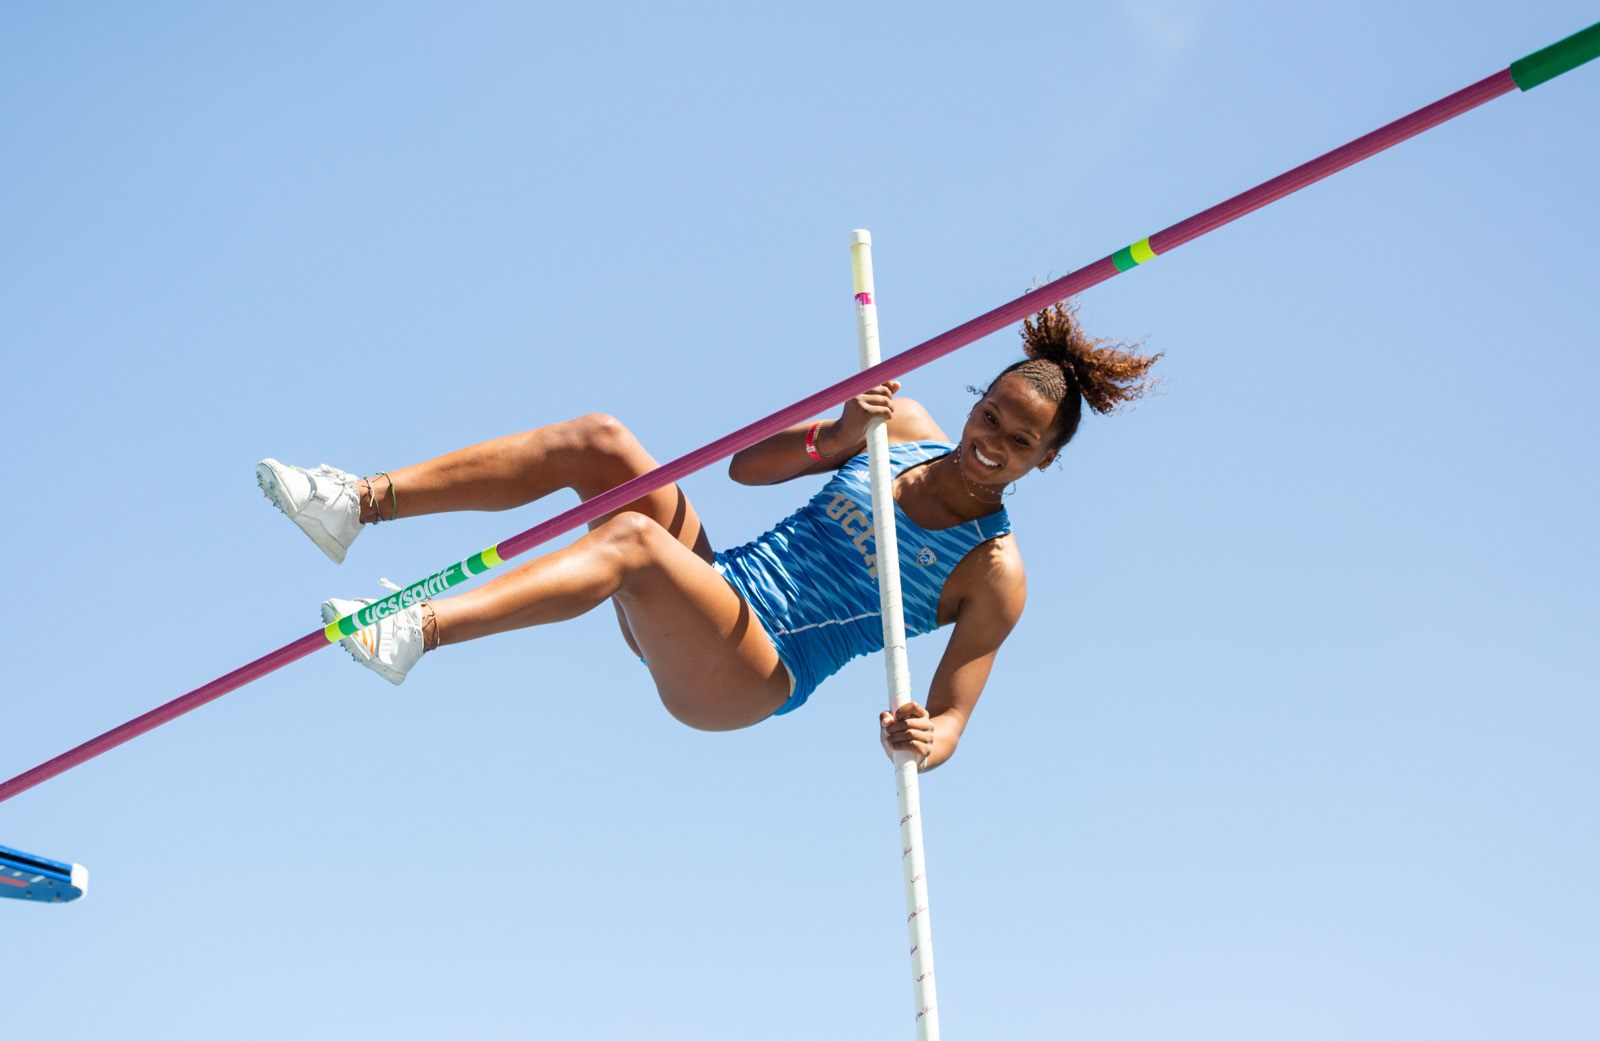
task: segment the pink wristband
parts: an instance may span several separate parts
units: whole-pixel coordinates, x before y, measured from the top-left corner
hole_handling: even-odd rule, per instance
[[[807,431],[805,441],[806,452],[813,460],[823,461],[826,457],[817,450],[816,437],[821,425],[821,420],[812,424]]]

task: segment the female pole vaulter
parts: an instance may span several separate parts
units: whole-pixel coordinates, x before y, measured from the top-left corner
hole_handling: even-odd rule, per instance
[[[591,523],[588,535],[463,594],[427,600],[381,619],[340,642],[357,660],[398,685],[426,652],[499,633],[574,618],[611,599],[629,648],[645,661],[667,710],[682,723],[703,730],[735,730],[796,709],[831,675],[854,657],[882,650],[865,433],[872,417],[888,420],[908,634],[955,625],[925,700],[879,716],[886,749],[912,749],[924,770],[953,756],[1003,642],[1021,615],[1027,587],[1002,498],[1008,485],[1034,470],[1045,470],[1078,429],[1084,404],[1103,414],[1139,397],[1151,386],[1154,357],[1085,336],[1070,306],[1057,305],[1024,322],[1026,359],[1000,372],[965,418],[958,441],[952,441],[917,402],[897,397],[898,381],[879,386],[848,401],[837,419],[786,429],[734,455],[729,474],[741,484],[765,485],[833,471],[833,476],[805,506],[748,545],[714,553],[699,515],[678,486],[668,484]],[[412,466],[362,479],[325,465],[308,471],[264,459],[256,471],[265,494],[337,563],[367,525],[449,511],[511,509],[567,487],[586,500],[657,467],[655,461],[621,423],[607,415],[590,415],[482,443]],[[322,607],[328,623],[373,601],[330,599]]]

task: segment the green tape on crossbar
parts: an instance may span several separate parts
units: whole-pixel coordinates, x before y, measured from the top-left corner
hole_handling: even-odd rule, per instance
[[[1113,263],[1119,272],[1124,272],[1152,258],[1156,255],[1150,247],[1149,239],[1147,238],[1117,251],[1112,257]]]
[[[1600,23],[1597,23],[1554,44],[1512,63],[1510,69],[1513,80],[1522,91],[1527,91],[1574,68],[1600,56]]]
[[[496,545],[485,550],[337,620],[325,627],[324,634],[330,642],[334,642],[382,619],[411,607],[487,571],[502,562]]]

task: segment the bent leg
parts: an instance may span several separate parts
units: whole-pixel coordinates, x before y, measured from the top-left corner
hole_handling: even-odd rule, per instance
[[[501,511],[524,505],[560,489],[571,488],[584,501],[655,468],[658,464],[618,420],[603,414],[591,414],[577,419],[487,441],[405,468],[369,480],[368,512],[362,519],[370,519],[374,506],[383,519],[390,519],[397,503],[401,517],[458,511]],[[623,511],[634,511],[650,518],[709,561],[710,550],[696,514],[676,484],[648,494],[592,524],[591,528]]]
[[[789,695],[789,677],[765,631],[742,598],[707,562],[656,522],[636,512],[624,510],[573,544],[523,565],[465,594],[431,601],[440,645],[578,616],[612,597],[652,672],[664,705],[677,719],[700,730],[724,730],[753,725],[780,707]]]
[[[487,441],[361,482],[363,521],[404,517],[465,510],[498,511],[517,507],[569,487],[584,501],[650,471],[658,465],[628,429],[608,414],[589,414],[573,420]],[[649,518],[707,563],[714,555],[699,517],[680,487],[673,484],[650,493],[589,524],[592,531],[627,511]],[[622,634],[635,655],[642,652],[619,602],[615,607]]]

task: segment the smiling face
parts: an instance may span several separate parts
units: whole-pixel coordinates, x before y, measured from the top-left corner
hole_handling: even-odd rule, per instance
[[[1030,470],[1047,466],[1056,457],[1056,449],[1048,447],[1058,406],[1046,398],[1025,379],[1007,375],[997,381],[973,409],[963,427],[959,465],[963,473],[975,483],[1003,486],[1023,476]]]

